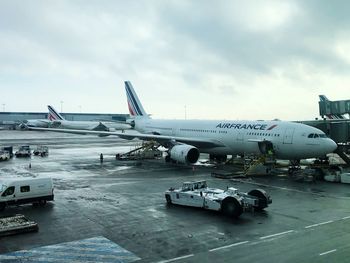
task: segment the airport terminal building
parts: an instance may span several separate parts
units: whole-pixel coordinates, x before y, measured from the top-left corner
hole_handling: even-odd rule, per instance
[[[66,120],[75,121],[124,121],[129,118],[129,114],[125,114],[99,113],[60,113]],[[24,120],[35,119],[48,119],[48,113],[42,112],[0,112],[0,124],[4,122],[20,122]]]

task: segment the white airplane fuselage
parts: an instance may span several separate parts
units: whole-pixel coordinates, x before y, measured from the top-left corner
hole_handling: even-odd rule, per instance
[[[23,121],[24,124],[29,127],[37,127],[46,128],[50,126],[48,125],[52,122],[50,120],[46,119],[31,119]]]
[[[275,154],[277,158],[295,160],[316,157],[323,157],[327,154],[334,151],[337,147],[336,143],[325,135],[321,130],[313,127],[298,123],[279,121],[251,121],[239,120],[235,121],[221,120],[161,120],[146,118],[139,118],[135,117],[135,130],[144,133],[150,133],[162,135],[191,138],[205,138],[221,142],[225,146],[210,148],[199,148],[200,152],[205,153],[213,154],[232,155],[248,153],[261,154],[258,142],[268,141],[272,143]],[[314,138],[310,138],[310,134],[318,134]]]

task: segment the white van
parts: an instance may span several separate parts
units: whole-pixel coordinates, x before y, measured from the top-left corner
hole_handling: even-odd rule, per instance
[[[45,205],[47,201],[54,201],[53,187],[53,183],[51,178],[28,178],[30,179],[22,178],[11,178],[5,179],[5,178],[0,180],[0,211],[5,209],[4,208],[9,205],[16,205],[30,203],[36,204]]]

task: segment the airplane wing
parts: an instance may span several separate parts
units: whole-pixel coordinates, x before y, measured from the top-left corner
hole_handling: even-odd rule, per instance
[[[48,131],[77,134],[81,134],[85,135],[88,134],[100,136],[117,136],[123,139],[131,140],[135,138],[142,140],[150,141],[151,140],[156,141],[163,145],[167,147],[177,142],[184,143],[197,147],[201,148],[205,148],[224,147],[225,145],[221,142],[217,140],[203,138],[185,137],[172,136],[162,135],[146,134],[138,133],[131,133],[111,131],[103,131],[81,130],[68,129],[46,128],[28,127],[29,130]]]
[[[267,141],[269,140],[259,139],[249,139],[246,141],[251,142],[257,142],[258,143]]]

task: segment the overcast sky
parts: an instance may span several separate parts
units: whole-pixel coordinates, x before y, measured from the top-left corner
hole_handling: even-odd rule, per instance
[[[151,1],[82,0],[32,1],[0,0],[0,105],[0,111],[47,111],[46,105],[51,104],[60,111],[62,105],[65,112],[128,113],[123,80],[130,80],[137,92],[147,113],[153,114],[153,118],[184,118],[186,109],[188,118],[213,119],[266,119],[301,120],[312,119],[318,116],[318,94],[324,94],[333,100],[350,98],[350,1],[236,1],[232,0],[220,1]]]

